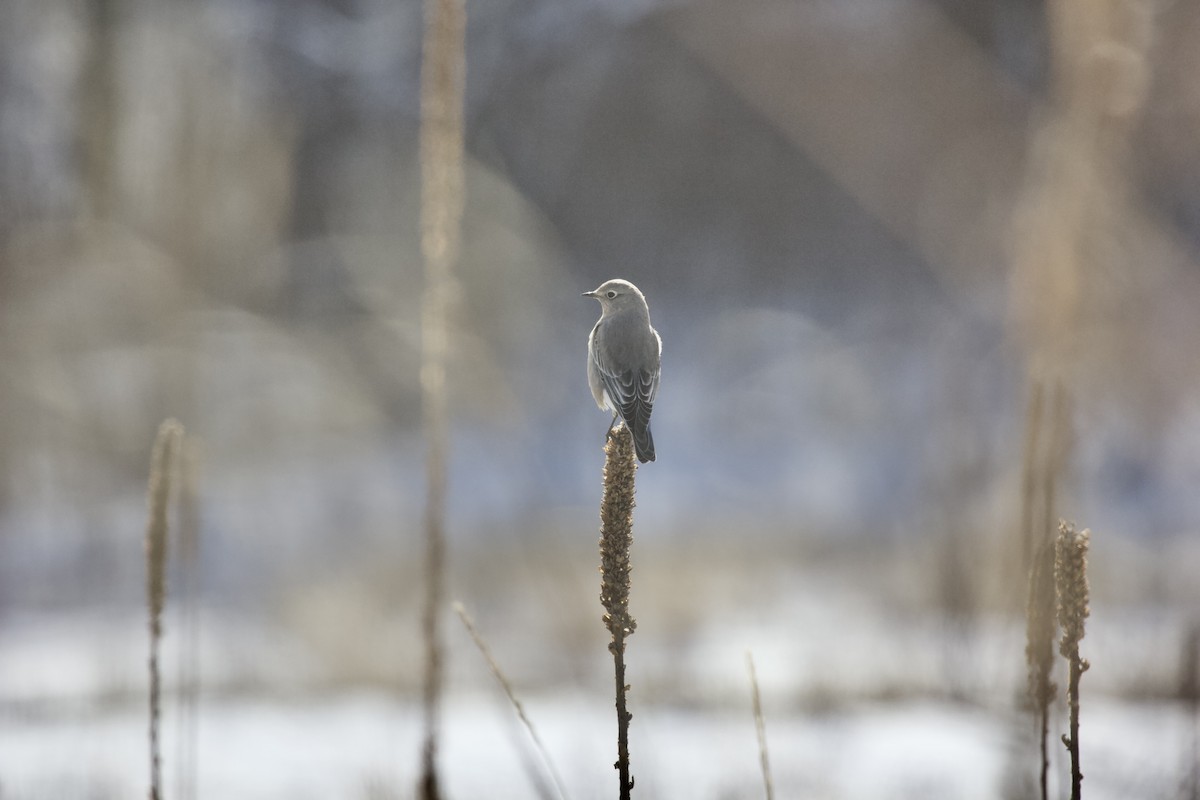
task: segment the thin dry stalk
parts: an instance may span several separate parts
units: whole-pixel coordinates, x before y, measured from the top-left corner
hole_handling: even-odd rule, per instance
[[[603,620],[612,637],[608,648],[614,657],[615,677],[615,693],[618,729],[618,758],[613,767],[619,771],[620,800],[629,800],[634,781],[630,774],[628,739],[628,730],[632,714],[627,711],[626,698],[630,687],[626,684],[624,655],[626,638],[636,630],[636,622],[629,613],[628,608],[631,579],[630,547],[632,543],[632,526],[637,465],[631,433],[623,423],[613,429],[605,445],[604,487],[601,508],[600,566],[601,578],[601,601],[606,611]]]
[[[500,684],[535,746],[546,770],[554,783],[557,794],[563,800],[567,798],[564,784],[531,720],[526,713],[522,704],[516,695],[512,685],[493,656],[486,642],[479,633],[461,602],[455,602],[453,607],[495,677]]]
[[[1043,506],[1043,525],[1042,542],[1049,542],[1053,536],[1056,529],[1056,511],[1058,482],[1064,472],[1073,442],[1073,433],[1071,427],[1071,399],[1068,391],[1059,380],[1054,386],[1050,422],[1049,437],[1043,472],[1044,487]]]
[[[465,59],[465,9],[463,0],[426,0],[421,86],[422,248],[425,268],[425,289],[422,306],[422,349],[421,372],[423,424],[427,450],[427,493],[424,524],[426,545],[426,594],[422,628],[426,650],[423,704],[425,727],[419,795],[424,800],[435,800],[440,796],[436,766],[444,660],[440,623],[445,577],[444,529],[447,456],[447,421],[446,364],[449,350],[447,312],[453,269],[458,256],[463,205],[463,110]]]
[[[1200,622],[1193,621],[1187,631],[1184,641],[1178,695],[1180,700],[1188,712],[1190,727],[1190,739],[1188,748],[1186,790],[1183,796],[1191,800],[1200,800],[1200,717],[1198,713],[1200,709]]]
[[[148,732],[150,756],[150,800],[161,800],[161,753],[160,746],[161,682],[159,652],[162,635],[162,616],[166,594],[165,566],[167,553],[169,523],[168,519],[175,457],[184,430],[176,420],[168,419],[159,428],[152,452],[148,490],[148,520],[144,544],[147,569],[147,604],[149,624],[149,713]]]
[[[1026,415],[1026,427],[1022,463],[1021,517],[1022,574],[1029,574],[1037,550],[1040,545],[1038,540],[1042,531],[1038,530],[1036,505],[1038,450],[1040,431],[1042,426],[1044,385],[1041,380],[1033,380],[1030,391],[1030,397]]]
[[[1020,543],[1023,564],[1020,575],[1029,576],[1036,553],[1054,538],[1057,522],[1056,511],[1059,483],[1066,469],[1073,443],[1071,420],[1072,407],[1070,395],[1061,380],[1056,380],[1048,391],[1042,379],[1031,376],[1022,461],[1020,516]]]
[[[184,436],[179,458],[178,531],[180,574],[179,598],[180,618],[180,655],[178,677],[178,721],[176,787],[176,800],[193,800],[197,795],[197,761],[200,640],[199,577],[200,518],[198,486],[201,457],[201,442],[196,436]]]
[[[1041,800],[1048,800],[1049,749],[1048,744],[1049,718],[1057,687],[1051,679],[1054,660],[1054,641],[1057,630],[1056,618],[1053,550],[1049,542],[1045,542],[1034,554],[1029,576],[1027,611],[1027,633],[1026,656],[1028,671],[1028,695],[1037,716],[1039,725],[1040,761],[1039,787]]]
[[[762,710],[761,699],[754,661],[752,654],[748,651],[746,655],[748,669],[752,692],[752,701],[760,758],[760,764],[764,782],[765,793],[767,800],[773,800],[774,796],[773,783],[770,767],[765,728],[765,722]]]
[[[1059,651],[1067,659],[1069,668],[1068,679],[1069,733],[1061,738],[1070,754],[1072,782],[1071,800],[1080,800],[1082,775],[1080,767],[1079,724],[1079,684],[1081,676],[1091,665],[1079,656],[1079,643],[1085,635],[1085,620],[1090,615],[1088,582],[1086,571],[1090,532],[1086,529],[1078,533],[1070,522],[1061,521],[1055,548],[1055,579],[1058,601],[1058,623],[1062,632]]]
[[[1056,381],[1049,392],[1045,392],[1043,380],[1031,378],[1031,393],[1027,417],[1022,480],[1021,517],[1021,535],[1028,579],[1026,599],[1028,695],[1037,720],[1040,757],[1038,786],[1042,800],[1048,800],[1048,777],[1050,765],[1050,749],[1048,744],[1050,711],[1057,688],[1050,679],[1053,666],[1053,642],[1056,632],[1053,534],[1059,480],[1065,469],[1072,442],[1069,396],[1061,381]]]

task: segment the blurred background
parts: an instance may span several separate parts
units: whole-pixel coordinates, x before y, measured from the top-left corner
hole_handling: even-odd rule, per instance
[[[465,604],[523,698],[574,798],[612,796],[612,676],[598,597],[596,535],[606,415],[594,407],[583,375],[586,340],[599,308],[579,293],[621,276],[643,289],[665,349],[653,426],[660,459],[639,470],[631,608],[640,625],[629,645],[633,770],[639,792],[658,798],[755,798],[761,789],[744,653],[755,653],[779,796],[825,798],[1034,798],[1034,727],[1025,705],[1022,466],[1037,387],[1064,386],[1072,398],[1068,455],[1058,475],[1057,512],[1093,530],[1093,615],[1084,644],[1083,766],[1089,798],[1196,798],[1196,647],[1200,432],[1200,5],[1178,0],[568,0],[468,2],[465,219],[452,303],[449,595]],[[116,798],[145,789],[144,485],[156,426],[173,415],[200,441],[195,570],[168,575],[164,772],[173,797],[412,797],[418,757],[424,474],[420,411],[419,80],[423,8],[413,0],[9,0],[0,14],[0,798]],[[449,676],[441,767],[450,797],[548,797],[527,742],[470,640],[448,613]]]

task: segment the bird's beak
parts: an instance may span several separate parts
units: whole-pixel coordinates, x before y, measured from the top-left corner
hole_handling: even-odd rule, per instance
[[[582,296],[595,298],[598,297],[598,292],[593,290],[593,291],[582,292]]]

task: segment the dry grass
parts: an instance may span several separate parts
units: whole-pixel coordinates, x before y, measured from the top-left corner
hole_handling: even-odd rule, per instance
[[[1119,327],[1100,324],[1122,294],[1096,277],[1121,273],[1122,259],[1154,265],[1126,242],[1100,235],[1110,228],[1119,233],[1133,226],[1122,156],[1142,98],[1138,81],[1150,69],[1137,25],[1124,25],[1116,1],[1053,0],[1048,7],[1057,76],[1045,125],[1030,160],[1029,196],[1022,215],[1028,233],[1019,248],[1014,280],[1019,335],[1027,345],[1031,377],[1021,493],[1020,552],[1029,577],[1027,647],[1030,692],[1042,729],[1041,792],[1046,797],[1048,718],[1057,688],[1052,680],[1055,619],[1050,545],[1071,452],[1071,397],[1089,400],[1079,378],[1102,350],[1088,334]],[[437,752],[445,667],[442,620],[446,591],[447,363],[451,349],[447,317],[459,250],[463,195],[463,133],[464,9],[461,0],[426,0],[427,44],[422,70],[422,250],[425,257],[426,290],[421,312],[423,344],[421,369],[428,483],[424,524],[425,562],[389,568],[380,583],[424,582],[425,597],[378,603],[378,609],[423,605],[425,739],[421,796],[438,797]],[[621,792],[631,791],[624,647],[637,625],[629,613],[631,521],[635,463],[626,478],[621,436],[607,445],[601,595],[614,658]],[[656,591],[670,608],[679,649],[685,648],[709,608],[762,610],[763,580],[714,576],[716,559],[679,570],[688,543],[674,543],[660,585],[640,577],[643,639],[662,634],[651,599]],[[147,594],[150,634],[150,723],[151,797],[160,797],[161,638],[167,591],[168,519],[172,456],[182,434],[162,428],[156,443],[150,481],[150,521],[146,535]],[[114,27],[108,2],[98,4],[88,24],[95,32],[86,96],[92,128],[82,138],[93,215],[111,214],[114,123],[112,102]],[[192,744],[181,738],[179,795],[185,799],[194,769],[195,679],[194,576],[194,507],[188,512],[190,478],[184,472],[177,543],[185,568],[171,600],[183,606],[180,704]],[[1058,553],[1065,568],[1058,588],[1063,612],[1063,653],[1070,666],[1071,732],[1066,739],[1073,760],[1074,797],[1079,795],[1078,683],[1087,664],[1078,654],[1087,608],[1086,531]],[[326,600],[321,589],[305,586],[307,623],[325,622],[337,635],[333,649],[349,661],[365,650],[384,661],[392,657],[370,615],[373,597],[362,589],[363,573],[345,579],[358,593],[337,586],[335,612],[319,618],[311,610]],[[955,539],[947,553],[945,605],[964,609],[965,627],[978,625],[981,611],[970,606],[979,589],[968,569],[976,554],[969,539]],[[757,731],[768,798],[772,792],[760,698],[751,661]],[[587,613],[565,613],[563,640],[586,641],[570,624],[602,636]],[[1195,642],[1191,640],[1181,699],[1197,708]],[[523,721],[528,722],[502,674],[476,638]],[[709,686],[669,687],[711,701]],[[875,680],[886,681],[886,665],[871,665]],[[562,650],[597,652],[597,641]],[[535,645],[543,651],[559,645],[544,638]],[[496,596],[522,592],[500,584]],[[392,638],[406,647],[406,629]],[[1020,583],[1003,581],[1015,597]],[[379,637],[364,645],[364,629]],[[648,687],[639,665],[639,690]]]
[[[505,693],[516,714],[529,735],[547,772],[552,780],[558,797],[562,800],[567,800],[565,785],[532,721],[527,714],[512,685],[495,659],[489,647],[478,631],[473,621],[461,603],[456,602],[453,607],[467,631]]]

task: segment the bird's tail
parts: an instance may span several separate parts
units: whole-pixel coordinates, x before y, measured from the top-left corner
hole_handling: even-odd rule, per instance
[[[655,449],[652,435],[649,426],[632,426],[635,451],[639,461],[643,463],[655,461]]]

